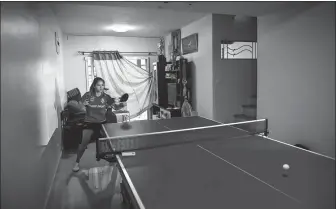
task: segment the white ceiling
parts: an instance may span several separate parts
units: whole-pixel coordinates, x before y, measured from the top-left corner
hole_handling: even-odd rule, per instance
[[[247,16],[260,16],[288,8],[299,3],[289,2],[166,2],[143,2],[67,2],[53,3],[52,7],[59,22],[60,26],[64,33],[78,35],[102,35],[125,36],[150,37],[159,37],[167,34],[172,31],[180,28],[211,13]],[[138,29],[124,33],[119,33],[104,30],[104,27],[113,24],[119,24],[126,23],[138,27]]]
[[[123,7],[114,7],[90,5],[57,4],[53,7],[63,33],[79,35],[102,35],[125,36],[150,37],[159,37],[167,34],[173,30],[178,29],[206,15],[205,13],[196,13],[155,9],[151,9]],[[119,33],[104,30],[104,27],[114,24],[125,24],[125,23],[133,25],[140,28],[133,31],[123,33]]]

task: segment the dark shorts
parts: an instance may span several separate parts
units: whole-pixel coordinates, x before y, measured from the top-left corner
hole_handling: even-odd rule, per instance
[[[102,128],[102,124],[106,123],[106,121],[98,123],[86,122],[85,120],[82,125],[83,130],[84,129],[89,129],[96,130],[100,129],[99,130]]]

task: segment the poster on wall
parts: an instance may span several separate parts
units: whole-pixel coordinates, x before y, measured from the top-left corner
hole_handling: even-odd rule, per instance
[[[182,47],[183,55],[196,52],[198,51],[198,34],[196,33],[194,34],[193,34],[182,39]]]
[[[180,56],[181,54],[181,30],[177,30],[173,32],[172,31],[171,37],[172,35],[172,51],[175,56]]]

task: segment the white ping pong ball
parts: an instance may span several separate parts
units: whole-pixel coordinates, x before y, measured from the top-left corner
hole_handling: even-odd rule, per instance
[[[284,164],[283,167],[283,169],[287,170],[291,167],[287,164]]]

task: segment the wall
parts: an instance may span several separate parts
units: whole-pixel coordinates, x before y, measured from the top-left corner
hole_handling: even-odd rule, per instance
[[[234,114],[238,114],[241,113],[242,105],[249,104],[250,97],[256,94],[257,81],[256,77],[257,73],[257,61],[249,59],[227,59],[221,60],[221,50],[220,46],[221,40],[242,41],[246,41],[257,42],[257,19],[252,17],[246,17],[234,18],[234,16],[213,14],[213,40],[212,44],[213,56],[213,95],[214,100],[213,104],[214,114],[214,119],[224,123],[234,122]]]
[[[335,153],[335,2],[308,4],[304,7],[295,7],[287,12],[259,18],[258,25],[258,118],[269,118],[270,137],[292,144],[301,143],[309,147],[314,151],[334,157]]]
[[[183,55],[184,58],[188,59],[189,65],[188,69],[192,71],[192,103],[193,109],[197,111],[199,115],[209,118],[213,118],[213,105],[212,84],[213,80],[212,71],[212,29],[212,15],[209,15],[188,25],[182,28],[181,29],[181,39],[194,33],[198,33],[198,37],[199,43],[198,48],[198,52],[190,53],[192,54]],[[169,33],[165,38],[165,52],[168,61],[169,59],[168,48],[171,41],[171,36]]]
[[[245,104],[249,102],[249,97],[256,94],[256,70],[257,64],[256,60],[221,60],[220,55],[220,44],[221,40],[226,39],[240,41],[257,41],[256,18],[238,18],[234,19],[233,16],[212,14],[181,28],[181,39],[194,33],[198,33],[198,38],[199,42],[198,51],[187,55],[183,55],[190,63],[190,69],[193,75],[192,88],[193,95],[192,100],[193,108],[197,111],[199,115],[203,116],[223,122],[232,122],[233,116],[241,111],[241,105]],[[170,60],[169,48],[171,43],[171,34],[165,35],[165,54],[168,60]]]
[[[31,3],[18,3],[2,2],[1,7],[1,192],[1,208],[34,208],[39,209],[43,207],[55,173],[61,153],[58,114],[63,107],[65,96],[63,80],[63,68],[62,53],[57,56],[55,52],[54,31],[61,33],[52,12],[47,5]]]
[[[159,42],[159,38],[148,38],[126,37],[98,36],[78,36],[64,35],[64,62],[65,82],[65,86],[67,91],[75,88],[79,88],[82,93],[86,91],[86,87],[85,66],[84,57],[76,53],[79,51],[109,50],[117,50],[123,52],[157,52],[157,45]],[[157,56],[151,56],[149,61],[153,62],[157,60]]]

